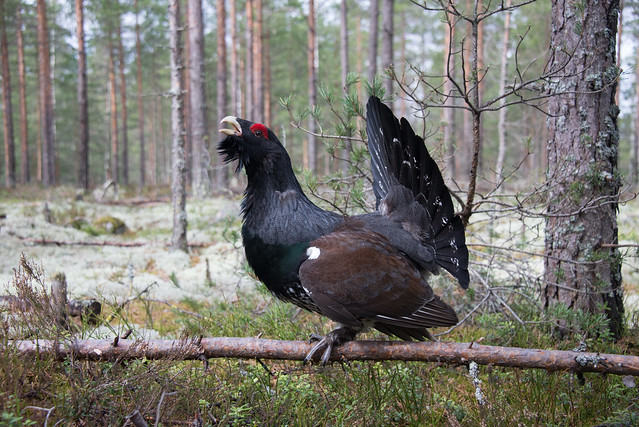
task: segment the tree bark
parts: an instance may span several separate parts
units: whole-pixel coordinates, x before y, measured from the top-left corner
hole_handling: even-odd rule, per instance
[[[253,101],[254,97],[253,92],[254,88],[254,84],[252,76],[253,70],[253,51],[252,47],[254,26],[253,7],[253,0],[246,0],[246,7],[245,11],[246,15],[246,50],[244,69],[244,82],[245,92],[244,96],[245,100],[243,106],[244,111],[241,113],[250,116],[253,114]]]
[[[129,184],[128,133],[128,116],[126,90],[125,63],[124,50],[122,41],[121,20],[121,16],[117,15],[117,20],[118,53],[120,88],[120,99],[121,125],[122,135],[121,142],[122,168],[122,181],[125,186]]]
[[[639,183],[639,108],[635,108],[634,127],[634,132],[632,141],[631,158],[631,182],[635,184]],[[635,66],[635,83],[639,81],[639,66]],[[635,105],[639,107],[639,90],[635,90]],[[636,51],[636,64],[639,64],[639,48]],[[639,35],[638,33],[635,39],[639,43]],[[636,88],[639,87],[636,83]]]
[[[369,35],[369,53],[368,51],[369,62],[368,79],[371,85],[377,73],[377,59],[378,39],[379,17],[379,0],[371,0],[370,26]]]
[[[394,0],[382,0],[382,43],[381,62],[383,70],[390,71],[393,66],[393,47],[394,25]],[[389,77],[384,80],[384,87],[386,96],[391,97],[393,96],[393,79]]]
[[[502,98],[499,103],[498,128],[498,152],[495,170],[496,182],[503,178],[504,167],[506,151],[506,116],[507,112],[504,107],[506,99]],[[501,52],[500,76],[499,85],[499,93],[505,93],[505,89],[507,82],[507,72],[510,31],[511,11],[506,11],[505,13]],[[510,8],[513,0],[506,0],[506,8]]]
[[[190,105],[191,121],[192,173],[193,192],[196,197],[203,198],[209,195],[211,191],[211,183],[208,171],[210,160],[208,152],[208,138],[206,89],[204,59],[204,38],[202,8],[202,0],[188,0],[188,15],[187,20],[190,49],[190,67],[189,71],[190,83],[189,101]]]
[[[619,336],[623,326],[623,311],[621,277],[621,258],[617,249],[606,245],[617,243],[617,206],[620,177],[617,169],[619,137],[617,123],[618,109],[614,101],[618,72],[615,62],[615,41],[619,0],[579,3],[557,0],[552,3],[551,70],[556,72],[556,79],[550,86],[552,91],[560,91],[561,95],[550,98],[548,106],[548,181],[550,188],[545,237],[545,285],[543,296],[545,305],[562,304],[569,309],[607,315],[612,335]]]
[[[376,360],[419,361],[467,365],[471,360],[479,364],[528,369],[535,368],[549,371],[592,372],[639,376],[639,357],[611,354],[489,346],[472,343],[379,341],[350,341],[333,348],[330,361]],[[159,340],[139,341],[126,339],[108,340],[76,340],[66,343],[50,340],[26,341],[10,341],[8,345],[16,350],[23,357],[39,357],[46,355],[62,360],[72,357],[76,360],[113,361],[140,359],[157,360],[161,359],[192,360],[215,358],[229,358],[289,360],[303,360],[314,344],[303,341],[285,341],[268,339],[217,337],[188,340]]]
[[[11,93],[10,72],[8,52],[8,44],[6,30],[6,17],[4,0],[0,0],[0,17],[1,21],[0,30],[0,55],[2,82],[3,104],[4,154],[5,176],[5,185],[10,188],[15,186],[16,182],[15,163],[15,147]]]
[[[456,118],[455,99],[453,96],[456,92],[455,83],[457,71],[455,65],[454,48],[455,42],[456,26],[453,15],[444,11],[446,18],[445,46],[444,61],[444,73],[445,77],[443,85],[443,89],[446,97],[444,99],[443,117],[444,125],[443,131],[444,135],[444,146],[446,147],[448,160],[446,174],[448,179],[456,178],[456,173],[458,169],[456,165],[457,137],[455,118]]]
[[[84,20],[84,9],[83,0],[75,0],[76,26],[76,33],[78,44],[78,76],[77,91],[78,113],[78,124],[79,134],[76,151],[77,186],[85,190],[89,188],[89,164],[88,160],[89,144],[89,125],[87,93],[87,75],[85,45]]]
[[[314,111],[317,101],[317,71],[319,63],[317,48],[316,19],[315,0],[309,0],[308,23],[308,88],[309,108]],[[305,167],[315,172],[317,169],[317,143],[315,135],[315,118],[310,113],[308,125],[309,134],[307,136],[307,160]]]
[[[230,103],[231,105],[230,114],[236,116],[240,114],[240,105],[241,95],[239,87],[239,69],[238,52],[240,45],[240,43],[237,32],[237,0],[230,0],[230,33],[231,41],[230,64]]]
[[[46,0],[37,0],[36,6],[38,18],[38,50],[39,72],[39,92],[40,114],[40,131],[42,143],[42,181],[45,186],[53,186],[55,183],[55,148],[54,125],[54,114],[51,75],[50,50],[47,22]]]
[[[114,52],[111,40],[112,35],[110,32],[108,36],[109,40],[107,46],[109,59],[108,57],[109,112],[110,124],[110,159],[107,178],[114,181],[117,185],[119,177],[119,149],[117,115],[117,94]]]
[[[141,61],[142,55],[139,18],[139,7],[138,0],[135,0],[134,4],[135,12],[136,54],[137,99],[138,103],[138,128],[140,149],[139,166],[139,175],[140,187],[144,189],[146,182],[146,163],[145,159],[146,155],[145,132],[145,122],[143,96],[142,67]]]
[[[216,103],[218,123],[228,114],[227,67],[226,54],[226,13],[224,0],[217,0],[216,8],[217,14],[217,71],[216,75],[217,97]],[[216,186],[218,190],[225,189],[228,185],[228,168],[219,155],[217,155]]]
[[[172,250],[188,251],[187,239],[186,194],[186,164],[184,148],[184,136],[185,130],[183,112],[184,107],[182,73],[183,68],[182,61],[182,54],[181,29],[179,10],[179,0],[170,0],[169,7],[170,53],[171,93],[172,154],[172,181],[171,185],[173,214],[173,229],[171,246]]]
[[[251,47],[252,51],[252,64],[253,68],[252,73],[253,94],[251,120],[260,123],[264,123],[264,102],[263,79],[263,63],[264,59],[263,50],[263,41],[262,32],[263,28],[262,12],[263,14],[262,0],[252,0],[253,10],[252,16],[253,18],[253,26]]]
[[[16,8],[17,48],[18,72],[19,103],[20,117],[20,136],[21,140],[20,147],[21,156],[20,167],[20,183],[24,185],[28,183],[30,179],[28,140],[27,103],[26,98],[26,77],[23,34],[21,9],[22,7],[19,3]]]

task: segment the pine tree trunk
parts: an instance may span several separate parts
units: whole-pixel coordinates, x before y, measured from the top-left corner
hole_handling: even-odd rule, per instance
[[[28,183],[30,179],[29,161],[28,138],[27,106],[26,97],[26,78],[23,35],[22,24],[21,5],[16,6],[17,48],[18,72],[19,101],[20,119],[21,156],[20,183],[24,185]]]
[[[195,196],[201,198],[208,196],[211,191],[211,184],[208,172],[210,162],[208,152],[208,137],[207,114],[204,56],[204,38],[202,10],[202,0],[188,0],[188,13],[187,20],[190,49],[190,87],[189,98],[191,118],[192,173],[193,191]]]
[[[138,118],[139,140],[140,147],[139,168],[139,175],[140,187],[144,188],[146,181],[146,163],[145,159],[146,155],[145,132],[145,122],[143,96],[142,68],[141,59],[142,56],[139,17],[139,9],[138,0],[135,0],[134,4],[136,21],[135,27],[136,39],[136,64],[137,84]]]
[[[118,137],[117,110],[116,79],[114,53],[111,39],[112,35],[109,33],[108,52],[108,64],[109,106],[110,128],[110,160],[107,178],[114,181],[117,185],[119,174],[119,144]]]
[[[253,22],[252,41],[251,45],[252,51],[252,66],[253,64],[252,76],[253,94],[251,120],[262,124],[264,120],[264,104],[263,81],[263,61],[264,57],[263,52],[262,23],[262,12],[263,14],[262,0],[253,0]]]
[[[191,71],[192,67],[191,60],[191,30],[189,22],[190,16],[190,0],[185,0],[183,3],[185,7],[184,14],[186,20],[186,24],[183,33],[184,42],[183,55],[183,63],[184,67],[182,75],[185,95],[184,114],[185,136],[184,134],[185,144],[185,154],[187,173],[187,186],[191,185],[192,189],[194,188],[193,181],[194,165],[193,150],[191,100],[190,99],[192,89],[191,78]]]
[[[309,106],[312,110],[317,102],[317,68],[318,64],[317,51],[316,18],[316,13],[314,0],[309,0],[308,23],[308,90]],[[306,167],[315,172],[317,169],[317,142],[314,134],[315,130],[315,119],[312,115],[309,115],[308,129],[310,133],[307,136],[307,153],[308,159]]]
[[[446,77],[443,84],[443,89],[446,96],[444,100],[443,116],[444,126],[444,145],[447,151],[447,163],[446,174],[448,179],[457,178],[456,174],[458,170],[456,163],[456,155],[458,145],[455,118],[456,118],[455,99],[452,95],[456,90],[453,82],[456,78],[457,70],[455,66],[454,53],[456,26],[453,21],[454,17],[446,12],[446,33],[445,34],[444,73]]]
[[[507,111],[504,107],[506,99],[502,98],[499,103],[498,130],[498,151],[495,170],[495,181],[498,182],[503,179],[506,148],[506,115]],[[505,93],[507,74],[508,56],[510,33],[511,12],[507,11],[505,14],[502,39],[500,71],[499,90],[498,94]],[[510,8],[513,0],[506,0],[506,8]]]
[[[381,62],[383,71],[391,70],[393,66],[393,47],[394,25],[394,0],[382,0],[382,43]],[[392,78],[385,78],[384,85],[386,96],[391,97],[393,96],[393,82]]]
[[[124,50],[122,40],[121,24],[120,22],[122,17],[118,16],[117,32],[118,40],[118,53],[120,89],[120,100],[121,124],[122,136],[121,141],[122,167],[122,181],[124,185],[128,185],[129,183],[128,134],[128,123],[127,101],[126,92],[125,63]]]
[[[631,158],[631,166],[630,170],[631,178],[631,182],[636,185],[639,184],[639,108],[635,108],[634,127],[634,132],[632,141]],[[639,81],[639,66],[635,66],[635,83]],[[635,105],[639,107],[639,90],[635,90]],[[639,64],[639,48],[636,51],[636,64]],[[635,41],[639,42],[639,34],[637,34]],[[639,85],[636,83],[635,87],[639,89]]]
[[[89,165],[88,160],[89,138],[88,106],[87,95],[87,78],[84,25],[84,11],[83,0],[75,0],[76,26],[76,33],[78,44],[78,82],[77,86],[78,118],[79,137],[77,142],[76,155],[77,179],[76,183],[78,187],[87,190],[89,187]]]
[[[239,69],[238,52],[240,44],[237,32],[237,0],[230,0],[230,32],[231,42],[230,65],[230,102],[231,106],[229,114],[236,116],[240,114],[240,105],[241,95],[239,87]]]
[[[254,0],[246,0],[246,50],[244,69],[245,81],[243,86],[245,87],[245,101],[242,107],[246,110],[242,113],[250,117],[253,113],[253,101],[254,97],[253,92],[254,88],[254,84],[252,75],[253,71],[253,51],[252,47],[254,26],[253,11],[254,10],[253,3]],[[250,118],[250,120],[256,120],[251,118]]]
[[[377,61],[378,39],[379,17],[379,0],[371,0],[370,26],[369,35],[369,50],[368,55],[369,59],[368,80],[372,83],[377,73]]]
[[[53,186],[55,183],[55,148],[54,125],[54,116],[52,92],[51,71],[49,39],[47,24],[46,0],[37,0],[36,4],[38,19],[38,50],[39,72],[39,79],[40,125],[40,129],[42,145],[42,181],[45,186]]]
[[[184,104],[182,74],[182,60],[181,27],[179,13],[179,0],[169,0],[169,9],[170,51],[171,92],[172,158],[171,170],[172,174],[172,181],[171,185],[173,214],[173,230],[171,246],[172,250],[188,251],[187,238],[186,193],[186,165],[184,147],[184,134],[185,130],[183,114]]]
[[[224,0],[217,0],[216,8],[217,14],[217,71],[216,75],[217,97],[216,102],[217,108],[218,124],[228,114],[227,73],[226,48],[226,43],[225,39],[226,33],[226,13]],[[228,183],[228,168],[222,160],[220,156],[217,156],[216,185],[218,191],[227,187]]]
[[[619,0],[581,3],[558,0],[552,3],[551,60],[550,70],[557,73],[556,80],[549,87],[562,93],[549,99],[547,126],[549,130],[548,153],[548,180],[551,188],[547,213],[545,240],[545,285],[543,296],[545,305],[563,304],[568,309],[607,315],[611,333],[619,336],[623,325],[623,311],[621,277],[621,258],[617,249],[609,246],[617,243],[617,205],[620,180],[617,168],[619,135],[617,124],[618,109],[614,101],[618,69],[615,64],[615,41]],[[566,325],[578,329],[580,325]]]
[[[348,25],[348,9],[347,0],[341,0],[340,11],[340,45],[341,79],[342,89],[346,94],[347,90],[347,78],[349,71],[349,48]],[[347,173],[350,165],[349,158],[350,160],[350,141],[346,140],[345,143],[345,147],[341,154],[342,159],[344,159],[341,163],[341,168],[344,173]]]
[[[2,83],[3,105],[4,154],[5,176],[5,185],[10,188],[15,186],[16,181],[15,166],[15,148],[11,94],[10,74],[6,28],[5,9],[4,0],[0,0],[0,34],[0,55]]]

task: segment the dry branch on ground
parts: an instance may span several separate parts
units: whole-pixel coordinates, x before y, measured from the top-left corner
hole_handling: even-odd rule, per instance
[[[479,364],[519,368],[536,368],[551,371],[594,372],[639,376],[639,356],[633,356],[584,352],[517,348],[482,345],[475,343],[417,342],[387,341],[351,341],[333,349],[331,361],[353,360],[385,360],[420,361],[459,364],[466,364],[473,361]],[[141,341],[121,339],[111,340],[76,340],[64,342],[50,340],[22,341],[9,341],[9,345],[23,356],[32,357],[45,354],[61,359],[68,358],[102,361],[110,360],[153,359],[192,360],[207,358],[248,358],[290,360],[303,360],[313,345],[302,341],[286,341],[252,338],[215,337],[196,340],[157,340]]]

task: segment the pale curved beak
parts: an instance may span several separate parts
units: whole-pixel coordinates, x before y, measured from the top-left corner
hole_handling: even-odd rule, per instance
[[[231,125],[234,129],[224,128],[219,129],[219,132],[231,136],[238,136],[242,135],[241,127],[236,117],[232,116],[227,116],[222,119],[220,123],[222,124],[226,123]]]

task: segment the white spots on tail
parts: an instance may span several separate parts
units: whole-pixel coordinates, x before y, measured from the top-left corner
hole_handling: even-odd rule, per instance
[[[312,246],[307,249],[306,254],[307,255],[309,259],[314,260],[319,258],[320,254],[321,253],[320,248]]]

